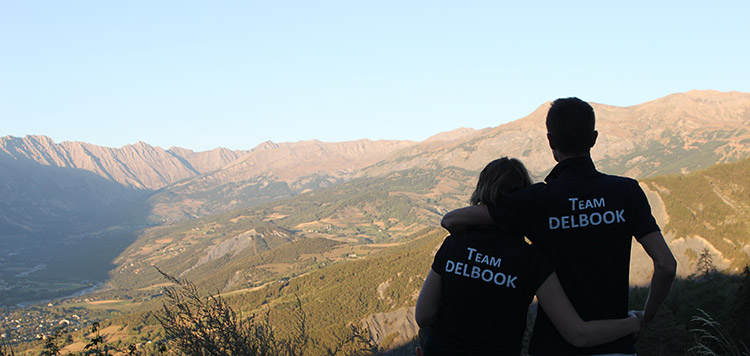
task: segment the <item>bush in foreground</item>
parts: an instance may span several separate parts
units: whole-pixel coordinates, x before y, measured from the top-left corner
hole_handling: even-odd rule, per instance
[[[337,336],[333,344],[325,345],[309,336],[308,327],[300,299],[296,298],[296,323],[295,328],[288,337],[279,337],[270,324],[270,311],[266,312],[263,318],[250,317],[242,320],[219,294],[202,297],[194,283],[178,279],[160,270],[158,271],[175,285],[165,288],[166,298],[161,313],[156,316],[159,322],[164,329],[169,343],[176,352],[192,356],[294,356],[315,354],[330,355],[371,355],[376,353],[377,349],[361,329],[351,324],[349,333]]]

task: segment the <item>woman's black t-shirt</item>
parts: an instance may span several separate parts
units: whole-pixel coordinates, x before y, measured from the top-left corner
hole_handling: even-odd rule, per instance
[[[523,237],[510,234],[497,227],[473,228],[447,237],[438,251],[432,265],[432,270],[441,276],[442,291],[441,304],[436,321],[430,327],[430,333],[425,344],[425,354],[429,356],[444,355],[520,355],[528,308],[536,291],[553,271],[550,260],[536,248],[526,243]]]

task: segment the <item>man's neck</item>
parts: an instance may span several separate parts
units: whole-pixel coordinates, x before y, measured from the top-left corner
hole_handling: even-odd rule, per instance
[[[568,159],[580,157],[589,157],[590,159],[590,153],[578,154],[567,154],[559,151],[555,151],[554,153],[553,151],[554,157],[558,163],[564,161]]]

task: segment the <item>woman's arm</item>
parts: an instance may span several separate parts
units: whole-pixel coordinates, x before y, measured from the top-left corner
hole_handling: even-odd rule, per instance
[[[640,329],[641,321],[638,317],[632,316],[627,318],[589,321],[583,321],[575,310],[563,289],[555,271],[545,281],[537,291],[537,296],[541,305],[558,331],[568,342],[577,347],[589,347],[613,341],[628,335],[637,333]]]
[[[441,226],[450,232],[454,233],[472,226],[489,225],[493,224],[492,218],[486,205],[474,205],[454,210],[447,213],[441,220]]]
[[[441,276],[437,273],[430,269],[419,295],[416,306],[415,315],[416,323],[422,328],[427,327],[436,319],[441,299]]]

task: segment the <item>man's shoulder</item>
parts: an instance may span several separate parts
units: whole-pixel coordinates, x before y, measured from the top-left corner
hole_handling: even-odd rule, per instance
[[[625,187],[626,186],[631,188],[636,188],[640,189],[640,184],[636,179],[624,176],[612,175],[606,174],[602,174],[602,179],[605,179],[607,182],[607,184],[618,185]]]
[[[536,195],[542,193],[549,188],[549,185],[543,182],[539,182],[509,194],[508,197],[527,197],[532,195]]]
[[[544,194],[545,190],[549,187],[544,183],[537,183],[504,196],[497,204],[487,204],[491,212],[496,206],[512,206],[514,209],[520,205],[533,204],[537,197]]]
[[[636,179],[624,176],[601,173],[601,177],[602,176],[607,179],[610,179],[614,181],[630,182],[630,183],[634,182],[637,183]]]
[[[637,180],[629,177],[604,173],[600,172],[596,172],[596,174],[563,179],[554,179],[549,181],[548,183],[534,189],[549,189],[555,191],[559,189],[570,189],[571,186],[590,185],[592,184],[597,185],[605,184],[608,186],[618,185],[623,186],[640,186]]]

